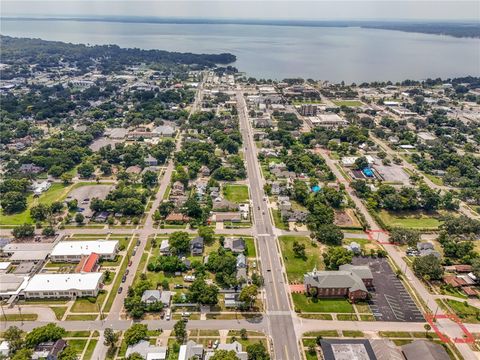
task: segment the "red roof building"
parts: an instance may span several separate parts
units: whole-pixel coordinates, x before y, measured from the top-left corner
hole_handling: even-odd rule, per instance
[[[85,273],[94,272],[97,270],[100,257],[97,253],[92,253],[87,257],[83,257],[77,266],[75,272],[80,273]]]

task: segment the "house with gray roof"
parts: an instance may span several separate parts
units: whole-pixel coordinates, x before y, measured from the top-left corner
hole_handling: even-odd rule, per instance
[[[151,346],[149,342],[150,341],[142,340],[135,344],[128,347],[125,354],[126,358],[127,358],[132,354],[136,353],[140,355],[143,359],[150,360],[164,360],[167,358],[167,354],[168,348],[164,346]]]
[[[190,243],[190,247],[191,253],[193,256],[201,256],[203,253],[204,245],[204,241],[203,237],[197,237],[193,239],[192,239]]]
[[[170,300],[173,294],[169,291],[151,290],[145,290],[143,294],[141,299],[143,303],[150,304],[160,302],[165,306],[169,306],[170,304]]]
[[[242,344],[237,341],[235,341],[231,343],[225,343],[219,344],[217,348],[213,351],[208,351],[205,355],[205,360],[208,360],[215,355],[215,351],[222,350],[229,352],[231,351],[235,352],[236,357],[240,360],[247,360],[248,356],[247,352],[243,351],[243,349]]]
[[[178,360],[189,360],[193,359],[195,360],[199,359],[203,359],[204,355],[204,349],[203,345],[197,343],[191,340],[189,340],[186,345],[181,345],[179,351]]]
[[[243,238],[239,238],[227,237],[229,238],[225,238],[223,247],[230,250],[234,253],[242,253],[244,252],[246,247],[245,241]]]
[[[313,271],[304,275],[304,283],[306,292],[320,298],[335,298],[348,297],[352,302],[360,299],[365,299],[369,296],[368,288],[373,286],[373,276],[370,270],[367,266],[342,265],[338,271]]]
[[[425,360],[448,360],[451,358],[442,346],[433,342],[424,340],[417,340],[409,344],[403,345],[401,348],[406,360],[416,360],[420,359]]]

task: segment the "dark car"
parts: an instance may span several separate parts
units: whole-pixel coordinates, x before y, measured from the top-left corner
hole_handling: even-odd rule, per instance
[[[119,287],[118,292],[118,294],[122,293],[123,289],[123,287]]]
[[[122,283],[124,283],[125,282],[127,277],[126,276],[125,274],[122,278]]]

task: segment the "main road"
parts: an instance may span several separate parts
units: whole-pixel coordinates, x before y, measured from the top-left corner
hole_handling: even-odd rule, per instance
[[[254,219],[254,233],[257,237],[258,249],[264,281],[265,301],[269,333],[273,341],[273,358],[277,360],[297,360],[301,359],[295,331],[289,297],[286,287],[286,283],[282,265],[280,260],[281,256],[267,205],[260,172],[260,165],[258,161],[251,126],[248,120],[248,110],[242,92],[236,91],[240,130],[244,141],[248,180],[250,188],[250,194],[252,202]]]

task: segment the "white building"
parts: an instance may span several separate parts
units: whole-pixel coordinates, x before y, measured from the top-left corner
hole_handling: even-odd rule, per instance
[[[47,298],[68,298],[83,297],[87,296],[96,297],[98,294],[103,276],[103,273],[75,273],[73,274],[38,274],[33,276],[23,291],[25,298],[38,298],[42,299]]]
[[[47,181],[44,181],[40,183],[33,183],[32,185],[32,189],[35,196],[39,196],[40,195],[51,187],[51,183]]]
[[[95,253],[99,255],[101,259],[114,260],[116,255],[118,252],[118,246],[119,242],[116,240],[97,240],[93,241],[63,241],[58,243],[51,252],[51,262],[79,262],[82,256],[89,256],[91,253]]]
[[[342,165],[346,167],[350,167],[354,166],[355,162],[359,157],[343,157],[341,160]],[[374,158],[370,155],[366,155],[363,157],[365,157],[367,161],[370,165],[375,163],[375,158]]]
[[[316,126],[328,128],[345,126],[349,123],[347,121],[335,113],[327,113],[323,114],[320,114],[316,116],[313,116],[308,118],[314,126]]]
[[[128,358],[131,354],[136,353],[140,354],[143,359],[150,360],[164,360],[167,356],[167,352],[168,348],[163,346],[152,346],[148,341],[142,340],[136,344],[132,345],[127,348],[125,356]]]

